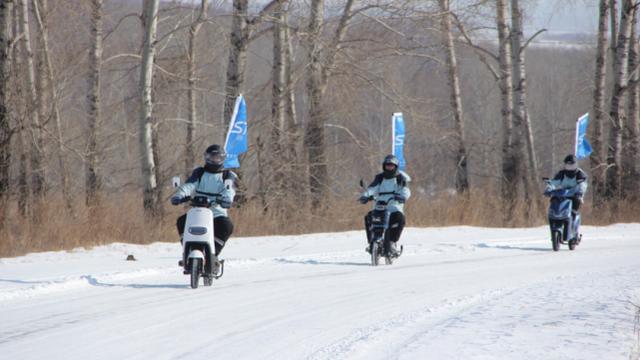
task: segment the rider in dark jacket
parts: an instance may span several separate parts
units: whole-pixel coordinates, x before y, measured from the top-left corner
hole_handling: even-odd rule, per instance
[[[572,212],[574,217],[578,213],[580,206],[584,201],[583,199],[587,189],[587,176],[585,172],[578,167],[576,157],[572,154],[565,156],[564,163],[564,169],[559,171],[552,180],[549,181],[549,184],[546,190],[548,191],[560,189],[574,189],[574,195],[572,198]]]

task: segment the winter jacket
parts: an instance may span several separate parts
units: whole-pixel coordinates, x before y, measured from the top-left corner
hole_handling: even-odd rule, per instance
[[[225,170],[218,172],[207,172],[203,167],[197,167],[192,173],[185,183],[178,188],[174,196],[182,198],[189,196],[207,196],[210,201],[215,201],[210,208],[213,212],[214,218],[222,216],[227,216],[227,210],[221,207],[216,200],[221,200],[230,204],[233,202],[235,194],[235,183],[237,179],[237,175],[229,170]],[[220,194],[220,197],[215,196]]]
[[[383,173],[378,174],[362,195],[368,197],[372,196],[377,200],[388,201],[388,209],[392,212],[399,212],[404,213],[404,204],[394,199],[395,195],[396,194],[404,197],[405,201],[412,195],[408,185],[411,179],[407,174],[399,170],[398,173],[395,177],[389,178],[384,177]]]
[[[570,172],[563,170],[559,171],[553,179],[549,181],[551,188],[550,190],[563,189],[574,189],[576,194],[580,194],[584,195],[586,192],[588,184],[587,183],[587,175],[582,169],[578,168],[575,172],[575,176],[570,176]]]

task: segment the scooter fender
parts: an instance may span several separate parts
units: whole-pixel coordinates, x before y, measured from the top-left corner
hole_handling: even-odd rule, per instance
[[[203,261],[203,265],[205,261],[205,257],[203,252],[199,250],[196,249],[191,251],[190,252],[188,256],[189,259],[200,259]]]

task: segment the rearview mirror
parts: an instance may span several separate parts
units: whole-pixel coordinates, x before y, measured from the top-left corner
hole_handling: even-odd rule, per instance
[[[180,176],[176,176],[172,177],[172,184],[174,188],[176,188],[180,186],[181,181]]]
[[[360,187],[364,188],[365,187],[364,182],[361,178],[359,182]]]

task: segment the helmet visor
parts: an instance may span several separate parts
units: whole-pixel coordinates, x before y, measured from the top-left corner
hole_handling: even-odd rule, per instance
[[[577,170],[577,166],[578,167],[576,163],[565,163],[565,170],[569,171],[573,171]]]
[[[222,153],[205,153],[205,162],[208,164],[217,165],[221,165],[223,164],[226,157],[226,155]]]

